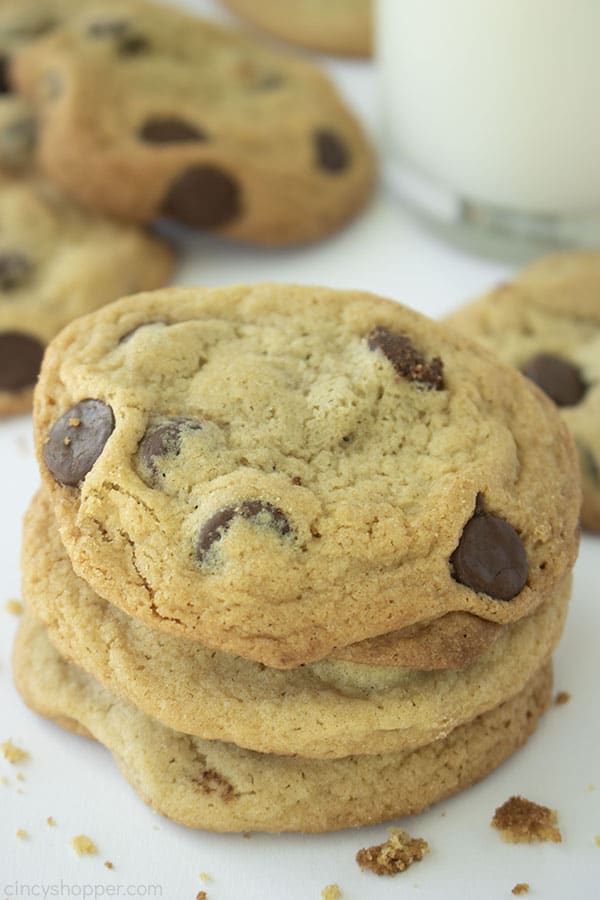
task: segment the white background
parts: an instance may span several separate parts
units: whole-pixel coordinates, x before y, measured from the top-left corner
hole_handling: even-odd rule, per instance
[[[360,872],[353,858],[358,848],[385,840],[387,825],[320,836],[276,835],[229,836],[189,831],[166,821],[144,805],[118,773],[108,751],[38,718],[24,707],[12,685],[10,669],[11,643],[18,620],[4,610],[4,600],[19,596],[19,522],[38,480],[32,449],[30,417],[24,417],[0,425],[0,742],[8,738],[31,752],[31,760],[16,768],[0,757],[0,773],[10,781],[0,785],[0,896],[77,896],[152,896],[146,885],[159,885],[159,896],[173,900],[192,900],[202,888],[212,900],[319,900],[323,886],[337,882],[348,900],[374,900],[393,897],[462,900],[509,897],[515,882],[530,882],[532,898],[600,898],[600,848],[593,839],[600,834],[600,723],[598,713],[600,610],[599,539],[585,536],[576,570],[574,598],[565,636],[556,656],[556,686],[573,694],[569,704],[551,708],[528,745],[483,783],[401,825],[429,841],[432,852],[423,862],[391,880]],[[269,251],[238,247],[203,237],[188,241],[177,276],[178,283],[214,285],[257,280],[295,281],[370,290],[408,303],[435,317],[510,274],[509,268],[464,255],[441,244],[424,232],[382,188],[368,211],[344,232],[318,245],[302,249]],[[517,846],[504,844],[488,824],[495,808],[516,792],[557,809],[563,836],[562,845]],[[344,93],[374,133],[376,120],[375,84],[372,63],[325,62]],[[81,832],[90,836],[100,848],[97,856],[77,858],[69,840]],[[197,10],[225,17],[213,2],[190,2]],[[18,827],[29,831],[26,841],[15,838]],[[211,882],[200,882],[200,871],[211,873]],[[56,829],[45,825],[49,814],[57,820]],[[115,862],[112,872],[103,867],[104,859]],[[22,769],[26,781],[16,781],[16,769]]]

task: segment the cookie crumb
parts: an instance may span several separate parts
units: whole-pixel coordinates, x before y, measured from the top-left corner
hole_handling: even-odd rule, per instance
[[[596,785],[592,783],[589,783],[586,789],[588,791],[587,792],[591,793],[596,791],[597,789]]]
[[[557,824],[557,812],[519,796],[513,796],[502,805],[496,809],[491,825],[500,831],[503,839],[508,842],[519,843],[546,842],[562,842],[562,836]]]
[[[600,835],[596,835],[595,838],[595,842],[596,846],[600,847]]]
[[[104,867],[111,870],[114,869],[114,864],[112,863],[113,862],[108,860],[104,862]]]
[[[25,780],[25,776],[23,772],[19,771],[18,773],[17,771],[16,779],[21,782]]]
[[[529,883],[517,883],[512,889],[512,895],[521,895],[529,893]]]
[[[244,832],[243,831],[242,836],[244,839],[250,839],[252,835],[251,836],[251,832]]]
[[[51,827],[55,827],[56,826],[56,822],[54,818],[52,816],[48,816],[46,821],[47,825]]]
[[[78,856],[97,854],[97,847],[91,839],[85,835],[78,835],[71,840],[71,844]]]
[[[342,896],[342,892],[337,884],[332,884],[325,887],[321,892],[322,900],[339,900]]]
[[[11,740],[9,739],[0,745],[3,755],[12,765],[29,759],[29,753],[13,744]]]
[[[19,616],[23,614],[24,608],[22,602],[16,599],[9,599],[5,604],[5,610],[9,613],[15,616]]]
[[[196,900],[207,900],[207,895],[205,891],[202,890],[198,892],[196,896]]]
[[[20,839],[25,839],[28,837],[28,833],[25,829],[21,828],[18,828],[16,832],[16,837]]]
[[[9,779],[5,776],[4,775],[0,777],[0,783],[4,785],[9,785],[10,783]]]
[[[424,855],[430,852],[429,844],[423,839],[411,837],[406,831],[398,828],[391,828],[389,839],[384,843],[360,850],[356,855],[356,860],[362,871],[369,870],[378,875],[394,875],[405,870],[415,862],[421,861]]]
[[[206,872],[203,871],[199,873],[199,877],[201,881],[206,882],[210,881],[212,880],[210,875]]]
[[[556,694],[555,701],[555,705],[564,705],[571,700],[571,694],[566,691],[561,691]]]

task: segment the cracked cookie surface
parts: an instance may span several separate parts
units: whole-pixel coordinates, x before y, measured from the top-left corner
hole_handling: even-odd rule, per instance
[[[577,445],[583,486],[582,523],[588,528],[600,531],[600,252],[568,252],[541,259],[524,269],[512,282],[501,285],[447,318],[449,324],[486,345],[504,361],[519,369],[555,402]]]
[[[576,551],[580,497],[573,445],[551,402],[478,346],[396,303],[356,292],[277,285],[256,285],[207,290],[179,288],[128,298],[68,327],[48,350],[36,398],[35,429],[42,474],[73,569],[103,597],[149,623],[268,665],[289,667],[328,656],[331,650],[459,610],[502,625],[520,619],[541,604],[571,568]],[[382,327],[414,347],[409,375],[398,372],[392,351],[370,346],[369,334]],[[489,528],[498,535],[478,559],[466,534]],[[515,596],[498,591],[496,571],[503,571]],[[450,558],[461,548],[461,571],[455,572]],[[84,456],[93,465],[72,475]]]
[[[483,778],[528,739],[551,700],[552,679],[550,664],[546,663],[532,677],[519,694],[453,731],[446,737],[413,751],[369,756],[356,755],[334,760],[305,759],[257,753],[220,741],[205,741],[165,727],[107,690],[56,652],[42,629],[29,614],[24,617],[17,636],[14,657],[14,673],[18,690],[31,709],[70,728],[82,727],[111,751],[123,774],[146,802],[163,814],[189,827],[221,831],[325,831],[370,824],[415,813]]]
[[[0,416],[25,411],[31,407],[33,386],[36,381],[45,346],[66,323],[130,292],[163,286],[173,269],[173,254],[169,245],[136,227],[115,223],[100,215],[84,211],[67,199],[50,183],[39,177],[15,178],[0,176]]]
[[[44,123],[39,142],[39,163],[56,182],[86,205],[125,220],[145,222],[162,217],[195,229],[216,231],[228,237],[272,245],[314,240],[340,227],[364,205],[373,185],[373,153],[361,128],[328,79],[313,64],[268,50],[246,37],[175,10],[133,0],[108,0],[87,7],[46,39],[22,50],[11,69],[18,89],[31,102]]]
[[[415,748],[447,734],[450,730],[518,693],[551,654],[562,632],[570,591],[569,579],[529,617],[503,628],[494,646],[466,669],[439,672],[363,665],[330,659],[283,671],[205,647],[197,641],[160,632],[131,617],[98,596],[72,570],[44,495],[37,495],[26,516],[23,538],[23,597],[30,611],[47,626],[49,637],[63,653],[108,688],[171,728],[205,738],[223,740],[263,752],[322,758],[344,757],[352,753],[374,754]]]

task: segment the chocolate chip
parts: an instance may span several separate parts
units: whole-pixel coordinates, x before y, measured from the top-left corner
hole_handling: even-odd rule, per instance
[[[136,56],[146,52],[150,49],[150,45],[147,39],[143,35],[129,34],[118,41],[117,48],[117,52],[123,56]]]
[[[314,137],[317,154],[317,160],[320,167],[328,171],[335,172],[340,172],[347,168],[350,162],[350,154],[346,145],[338,135],[331,131],[326,129],[321,129],[316,132]]]
[[[30,261],[23,254],[15,252],[0,252],[0,291],[7,292],[19,287],[29,278],[32,268]]]
[[[507,601],[517,596],[526,584],[528,575],[528,564],[526,552],[521,539],[515,529],[503,518],[485,512],[483,508],[483,498],[479,494],[474,515],[465,525],[457,547],[450,558],[454,579],[479,593],[487,594],[495,599]]]
[[[197,142],[206,140],[206,134],[199,128],[175,117],[155,117],[145,122],[138,132],[139,138],[144,142],[161,144],[166,143]]]
[[[78,485],[90,471],[101,454],[108,439],[114,429],[115,423],[112,409],[100,400],[94,399],[87,399],[80,402],[67,411],[51,428],[48,439],[43,448],[43,457],[47,467],[57,482],[71,486]]]
[[[393,333],[386,326],[376,326],[367,337],[368,347],[373,351],[380,350],[389,361],[400,376],[419,383],[427,385],[431,389],[440,390],[444,389],[443,368],[443,362],[440,357],[435,357],[429,362],[418,352],[407,336]]]
[[[255,500],[245,500],[238,504],[227,506],[219,510],[205,522],[198,535],[196,543],[196,557],[198,562],[202,563],[215,543],[221,540],[232,524],[235,518],[254,519],[265,518],[270,526],[282,537],[292,533],[291,525],[282,510],[265,501]]]
[[[8,57],[3,54],[0,58],[0,94],[12,93],[12,88],[9,77],[10,69],[10,61]]]
[[[88,36],[97,39],[108,39],[114,41],[118,54],[126,56],[133,56],[147,51],[150,47],[148,39],[142,35],[134,31],[130,22],[126,20],[106,20],[91,23],[87,30]]]
[[[587,387],[578,368],[566,360],[556,355],[542,353],[530,358],[523,368],[521,372],[539,387],[560,407],[576,405],[586,393]]]
[[[199,165],[184,172],[171,186],[162,204],[162,214],[192,228],[213,228],[223,226],[233,220],[241,211],[240,187],[232,177],[220,169],[209,165]]]
[[[273,72],[271,73],[267,73],[258,77],[253,84],[253,88],[257,90],[265,90],[265,91],[277,89],[282,86],[284,79],[280,73]]]
[[[20,332],[5,332],[0,334],[0,390],[7,391],[16,391],[35,384],[40,368],[44,352],[44,347],[36,338]]]
[[[157,460],[168,455],[177,455],[180,451],[182,433],[187,430],[202,430],[203,426],[201,422],[190,418],[182,417],[173,417],[148,428],[138,447],[138,452],[141,462],[152,475],[156,475],[158,471]]]

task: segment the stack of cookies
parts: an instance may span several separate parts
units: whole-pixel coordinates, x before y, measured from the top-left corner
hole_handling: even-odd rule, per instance
[[[168,7],[138,0],[4,0],[0,9],[0,416],[29,408],[44,346],[67,322],[125,294],[160,287],[170,278],[173,250],[164,240],[149,236],[145,228],[157,219],[262,245],[287,244],[319,239],[345,224],[366,203],[373,181],[373,154],[364,133],[327,78],[308,62],[264,49],[254,41]]]
[[[70,325],[49,345],[36,394],[34,422],[43,486],[27,513],[23,546],[23,591],[28,610],[15,647],[15,679],[31,708],[108,746],[131,785],[156,809],[187,826],[217,830],[331,830],[413,813],[483,777],[526,741],[551,698],[550,658],[563,629],[577,544],[580,498],[575,447],[553,404],[540,390],[483,348],[399,305],[367,294],[275,285],[212,290],[178,288],[126,298]]]

